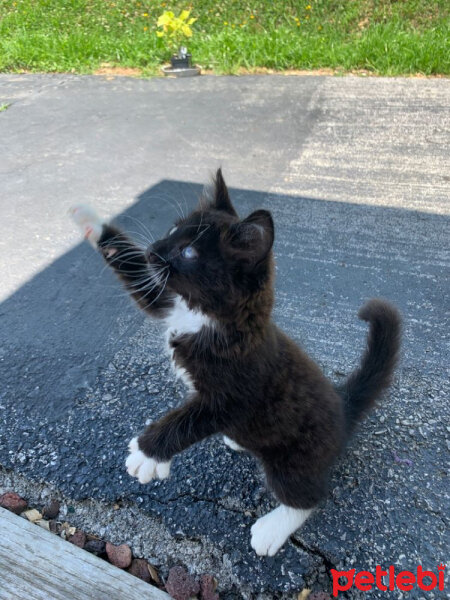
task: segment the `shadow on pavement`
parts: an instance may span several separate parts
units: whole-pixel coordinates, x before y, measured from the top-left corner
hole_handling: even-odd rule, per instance
[[[262,488],[253,459],[226,451],[218,440],[208,440],[176,460],[172,477],[166,484],[143,487],[127,478],[122,467],[128,439],[141,428],[147,418],[161,415],[182,399],[182,388],[173,382],[163,355],[157,326],[145,318],[124,294],[114,275],[104,268],[102,259],[84,241],[25,284],[0,306],[0,340],[0,403],[3,417],[0,429],[0,463],[30,478],[50,481],[72,498],[130,499],[156,517],[162,517],[171,532],[184,536],[205,536],[227,554],[236,579],[265,589],[289,591],[300,588],[322,559],[291,544],[277,557],[263,564],[250,552],[248,525],[272,503]],[[440,377],[446,365],[445,340],[442,324],[445,314],[444,250],[436,234],[448,228],[448,217],[389,208],[329,202],[242,190],[230,190],[236,206],[242,215],[262,206],[273,211],[276,225],[277,287],[276,320],[318,360],[332,377],[351,371],[364,346],[365,328],[356,318],[357,309],[368,296],[384,296],[397,303],[406,316],[404,365],[395,396],[409,385],[417,391],[423,383],[410,383],[408,372]],[[328,514],[321,539],[312,542],[335,561],[342,559],[342,532],[364,544],[358,533],[364,525],[352,522],[352,507],[346,525],[339,511],[346,510],[345,498],[353,496],[356,518],[375,495],[384,493],[382,485],[368,496],[360,481],[378,477],[380,455],[389,460],[389,441],[380,449],[367,431],[378,428],[373,420],[364,430],[368,440],[357,444],[362,455],[337,474],[344,485]],[[201,191],[200,186],[182,181],[163,181],[138,197],[134,205],[115,220],[139,239],[147,235],[146,228],[157,235],[166,232],[178,213],[194,206]],[[307,541],[320,522],[315,517],[305,534]],[[416,517],[406,509],[402,520]],[[395,419],[395,401],[389,409]],[[375,543],[365,532],[367,545]],[[373,459],[372,468],[363,465]]]

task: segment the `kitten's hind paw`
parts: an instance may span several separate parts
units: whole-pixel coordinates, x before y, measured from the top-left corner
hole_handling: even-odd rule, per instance
[[[102,234],[103,228],[103,223],[93,209],[89,206],[80,204],[71,207],[69,213],[82,232],[85,237],[95,248]]]
[[[290,536],[301,526],[311,513],[312,509],[297,509],[289,507],[285,505],[280,505],[275,509],[258,519],[251,528],[251,546],[259,556],[274,556]]]
[[[147,483],[153,479],[165,479],[169,477],[171,461],[163,462],[159,462],[152,458],[147,457],[139,448],[138,444],[138,440],[135,436],[129,443],[129,449],[130,453],[126,461],[126,465],[129,475],[138,479],[140,483]]]

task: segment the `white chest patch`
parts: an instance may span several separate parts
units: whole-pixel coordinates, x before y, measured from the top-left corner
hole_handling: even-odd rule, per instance
[[[199,332],[203,326],[213,326],[211,318],[199,311],[194,311],[189,308],[184,300],[179,296],[177,296],[172,310],[165,319],[166,331],[166,347],[172,362],[172,367],[175,373],[176,377],[182,380],[192,392],[195,388],[189,373],[184,368],[177,366],[174,357],[174,349],[170,347],[170,341],[184,334],[193,334]]]

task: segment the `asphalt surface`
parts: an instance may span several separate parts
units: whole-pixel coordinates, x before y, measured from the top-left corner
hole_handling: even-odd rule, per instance
[[[224,598],[292,598],[303,588],[330,589],[329,568],[372,570],[377,564],[415,571],[418,564],[432,570],[448,556],[449,495],[448,474],[450,420],[448,407],[449,301],[450,82],[446,80],[261,76],[152,81],[68,76],[0,75],[0,103],[10,103],[0,115],[1,162],[0,167],[0,382],[0,491],[15,484],[32,498],[44,497],[52,488],[74,503],[76,523],[111,539],[128,543],[164,569],[181,562],[195,572],[213,572]],[[155,419],[183,400],[183,384],[175,383],[163,352],[159,327],[136,310],[100,258],[80,237],[66,214],[72,203],[89,202],[104,216],[113,217],[140,240],[165,232],[178,213],[194,205],[202,184],[220,164],[239,212],[243,215],[260,206],[272,210],[276,224],[277,290],[275,319],[337,381],[357,364],[367,331],[355,314],[366,298],[382,295],[398,305],[405,318],[403,359],[391,393],[361,427],[334,472],[328,500],[275,558],[258,558],[249,547],[250,525],[273,505],[253,458],[230,451],[218,437],[207,440],[175,459],[170,480],[141,486],[124,472],[127,442],[149,419]],[[418,600],[426,596],[415,587],[407,597]],[[446,592],[430,591],[425,598],[445,598]],[[365,596],[353,589],[346,594],[351,599]],[[119,499],[124,512],[110,508]],[[384,598],[376,589],[367,597]]]

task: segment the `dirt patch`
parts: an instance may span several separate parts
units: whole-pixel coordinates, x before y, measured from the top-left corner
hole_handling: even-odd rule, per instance
[[[386,75],[381,75],[365,69],[357,69],[351,70],[323,68],[307,70],[291,69],[280,70],[256,67],[251,69],[240,68],[237,72],[237,75],[266,74],[268,75],[275,74],[287,76],[349,76],[374,77],[390,77]],[[412,74],[396,75],[391,77],[416,78],[447,78],[448,76],[441,74],[436,74],[428,75],[421,73],[410,73]],[[202,74],[214,74],[213,71],[202,70]]]
[[[92,74],[100,76],[105,76],[109,79],[116,77],[140,77],[142,74],[142,70],[138,68],[125,67],[115,66],[104,64]]]
[[[273,75],[273,74],[285,76],[347,76],[351,75],[365,77],[380,77],[378,74],[368,70],[362,69],[348,71],[341,69],[322,68],[309,70],[303,69],[289,69],[279,70],[263,67],[245,68],[241,67],[234,74],[235,76],[248,75]],[[102,66],[92,73],[97,76],[103,76],[108,80],[117,77],[144,77],[142,69],[137,68],[114,66],[106,64]],[[429,78],[446,78],[446,76],[441,74],[427,75],[420,73],[412,73],[396,77]],[[202,68],[201,75],[220,76],[222,75],[211,69],[206,69]],[[156,76],[162,77],[162,73],[156,73]]]
[[[280,70],[265,68],[256,67],[251,69],[247,69],[243,68],[239,69],[238,74],[242,75],[247,74],[277,74],[289,76],[291,75],[300,76],[307,76],[330,75],[334,75],[339,72],[330,68],[325,68],[309,70],[290,69]]]
[[[373,77],[386,77],[432,79],[449,79],[449,75],[443,74],[433,74],[429,75],[421,73],[414,73],[399,75],[380,75],[371,71],[363,69],[357,69],[351,70],[324,68],[305,70],[307,69],[288,69],[280,70],[262,67],[255,67],[250,69],[241,67],[235,73],[229,74],[218,73],[211,69],[201,67],[201,75],[220,76],[263,75],[270,75],[274,74],[284,76],[350,76]],[[113,66],[107,63],[101,65],[98,69],[92,72],[92,75],[105,77],[105,79],[110,80],[116,77],[132,77],[136,78],[141,77],[147,78],[154,77],[164,77],[161,71],[157,70],[154,72],[145,72],[144,69],[128,67]],[[40,73],[44,74],[73,75],[82,74],[77,73],[75,69],[68,71],[34,71],[25,69],[21,69],[11,73],[18,74],[33,74]]]

